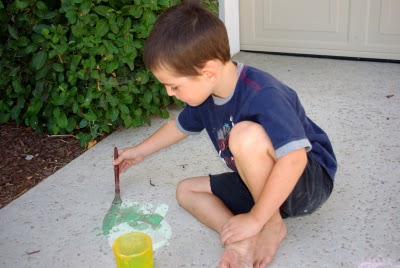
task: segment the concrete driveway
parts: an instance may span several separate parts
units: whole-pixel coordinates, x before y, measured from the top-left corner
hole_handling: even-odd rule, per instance
[[[306,217],[287,219],[288,233],[270,267],[352,267],[357,268],[400,267],[400,64],[281,56],[242,52],[235,56],[236,60],[267,71],[297,91],[309,116],[327,132],[332,141],[339,164],[334,191],[325,205],[314,214]],[[13,202],[0,210],[0,267],[114,267],[116,263],[109,243],[129,226],[123,223],[105,236],[102,230],[102,221],[114,197],[113,167],[111,163],[114,145],[120,148],[134,145],[150,135],[166,121],[154,119],[151,126],[116,131],[107,138]],[[212,147],[205,132],[154,155],[121,175],[121,194],[124,205],[123,209],[134,208],[137,213],[148,214],[157,213],[163,216],[161,227],[156,230],[142,228],[152,233],[158,248],[154,253],[156,267],[216,267],[223,249],[219,243],[218,235],[198,222],[178,205],[175,199],[175,189],[179,180],[189,177],[221,172],[227,170]],[[170,113],[175,116],[180,110],[175,110]]]

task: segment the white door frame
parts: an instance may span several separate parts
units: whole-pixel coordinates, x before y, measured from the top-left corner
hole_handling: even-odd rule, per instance
[[[227,29],[230,46],[230,50],[232,56],[236,54],[240,51],[240,46],[239,13],[239,0],[219,0],[219,18],[224,22]]]

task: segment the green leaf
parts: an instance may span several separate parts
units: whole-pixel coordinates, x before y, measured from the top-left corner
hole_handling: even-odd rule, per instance
[[[18,35],[17,31],[13,26],[9,25],[8,26],[8,31],[11,36],[15,39],[18,39]]]
[[[48,73],[51,67],[48,65],[45,66],[36,73],[35,78],[37,80],[39,80],[45,77]]]
[[[170,2],[169,4],[169,0],[158,0],[157,3],[158,5],[165,6],[169,6]]]
[[[133,93],[134,94],[139,94],[141,93],[139,89],[134,85],[129,85],[129,92]]]
[[[80,146],[83,148],[87,147],[88,143],[91,141],[92,137],[90,134],[86,133],[79,133],[77,136],[78,139],[80,143]]]
[[[92,1],[90,0],[86,0],[84,1],[83,1],[79,8],[81,12],[81,15],[84,16],[88,14],[90,10],[92,5]]]
[[[29,115],[34,115],[38,114],[40,110],[42,107],[43,103],[40,98],[36,97],[34,97],[31,102],[28,108],[27,113]]]
[[[106,97],[107,101],[109,102],[111,106],[116,106],[118,104],[119,100],[118,98],[110,94],[109,93]]]
[[[44,19],[48,19],[46,20],[52,19],[57,16],[57,12],[51,11],[47,13],[46,13],[44,17],[42,18]]]
[[[30,117],[29,124],[32,128],[36,130],[37,129],[38,129],[39,124],[39,120],[37,116],[38,115],[34,115]]]
[[[110,61],[107,65],[107,68],[106,69],[107,73],[111,73],[112,72],[116,69],[118,68],[118,63],[114,61],[111,62]]]
[[[23,107],[24,109],[25,103],[25,99],[23,95],[20,95],[19,97],[18,95],[17,106],[22,109]]]
[[[62,128],[65,129],[68,123],[68,120],[66,114],[62,111],[61,110],[59,117],[57,117],[57,123],[61,129]]]
[[[79,23],[72,25],[71,28],[72,33],[77,37],[82,37],[84,33],[84,28],[83,24]]]
[[[58,63],[53,63],[52,68],[53,66],[53,69],[57,72],[63,72],[64,70],[64,68],[62,64],[57,62]]]
[[[14,92],[18,93],[22,93],[23,91],[23,89],[21,85],[19,80],[13,80],[12,83],[12,87],[13,85]]]
[[[58,118],[59,117],[61,112],[59,107],[56,107],[53,111],[53,113],[54,117]]]
[[[0,111],[0,124],[3,124],[9,121],[10,117],[10,113],[1,113]]]
[[[42,50],[35,54],[32,59],[32,67],[36,70],[38,70],[42,68],[45,64],[47,60],[48,54],[47,56],[47,52]]]
[[[141,108],[137,108],[134,112],[134,114],[138,116],[142,115],[142,113],[143,113]]]
[[[71,58],[71,66],[70,68],[71,72],[75,72],[77,68],[77,67],[80,62],[82,58],[82,56],[80,55],[73,55]]]
[[[57,124],[53,124],[52,126],[51,124],[51,128],[52,130],[54,135],[57,135],[59,133],[60,129],[58,125]]]
[[[89,61],[89,67],[90,69],[94,69],[96,66],[96,61],[94,57],[92,56],[90,56]]]
[[[151,102],[152,98],[152,93],[149,91],[145,91],[144,96],[144,101],[148,104]]]
[[[121,30],[121,34],[125,34],[129,32],[130,31],[132,22],[130,18],[129,17],[125,19],[123,26]]]
[[[141,40],[133,40],[133,44],[135,48],[140,49],[143,47],[143,41]]]
[[[129,114],[129,109],[125,104],[121,104],[120,102],[119,106],[121,113],[128,114]]]
[[[51,40],[53,44],[57,44],[59,41],[59,36],[55,34],[55,35],[52,36]]]
[[[134,5],[130,6],[129,10],[129,14],[136,18],[140,18],[143,13],[143,11],[142,6],[138,5]]]
[[[79,105],[77,101],[76,100],[73,102],[72,109],[73,113],[78,114],[79,109]]]
[[[68,122],[66,128],[67,132],[72,132],[75,128],[76,124],[76,120],[72,117],[71,116],[68,120]]]
[[[30,2],[31,1],[25,0],[16,0],[15,3],[15,7],[18,9],[24,9],[29,6]]]
[[[117,120],[119,115],[119,110],[114,107],[113,106],[109,115],[110,120],[113,122]]]
[[[95,79],[99,78],[99,74],[97,70],[93,70],[92,72],[91,70],[91,77]]]
[[[77,14],[75,9],[69,9],[66,13],[66,18],[68,18],[68,19],[71,24],[75,24],[77,19]]]
[[[150,76],[149,73],[145,72],[141,72],[140,74],[139,71],[136,75],[136,81],[140,82],[141,86],[142,85],[146,84],[149,80]]]
[[[156,19],[156,15],[151,11],[148,11],[144,13],[142,18],[144,22],[145,26],[149,27],[153,26]]]
[[[111,7],[100,5],[98,6],[96,6],[93,10],[98,14],[104,17],[108,17],[112,14],[111,13],[115,11],[116,10],[109,8]]]
[[[126,115],[125,118],[123,118],[125,126],[128,127],[130,127],[132,125],[133,121],[132,117],[130,115]]]
[[[80,123],[79,124],[79,128],[82,129],[87,127],[88,125],[88,121],[86,119],[82,119]]]
[[[118,34],[119,33],[119,29],[118,25],[116,21],[116,16],[117,15],[113,14],[109,16],[108,23],[111,30],[114,34]]]
[[[41,1],[37,1],[36,3],[36,7],[40,10],[46,10],[47,8],[46,4],[45,3]]]
[[[120,100],[120,103],[125,104],[131,104],[133,100],[132,96],[128,95],[124,95]]]
[[[18,38],[18,40],[16,41],[16,45],[19,47],[25,47],[29,44],[30,40],[26,37],[25,36]]]
[[[83,114],[84,118],[89,121],[93,121],[97,120],[97,115],[91,110],[87,113]]]
[[[45,24],[36,24],[32,29],[34,32],[45,35],[48,35],[49,33],[50,26]]]
[[[101,37],[105,35],[109,31],[109,27],[107,21],[104,19],[100,19],[96,24],[95,31],[96,33],[94,34],[98,37]]]
[[[19,106],[14,106],[11,111],[10,115],[12,120],[17,120],[21,112],[21,108],[17,107]]]
[[[165,119],[169,118],[169,114],[168,110],[164,109],[161,109],[161,117]]]
[[[38,46],[35,44],[28,44],[30,45],[26,46],[24,50],[26,54],[30,54],[34,52],[38,49]]]
[[[119,85],[118,80],[116,78],[112,77],[106,82],[104,83],[107,84],[111,86],[112,87],[118,87]]]
[[[143,125],[143,121],[142,117],[135,117],[133,121],[133,122],[132,126],[135,127],[137,127]]]

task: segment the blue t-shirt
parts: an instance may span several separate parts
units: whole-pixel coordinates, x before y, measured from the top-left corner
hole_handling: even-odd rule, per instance
[[[277,159],[297,149],[304,148],[323,166],[333,181],[337,166],[336,159],[329,139],[325,132],[307,117],[295,91],[282,83],[266,72],[238,63],[239,77],[235,88],[231,95],[225,99],[211,96],[199,106],[193,107],[187,104],[177,118],[177,126],[184,134],[198,134],[205,128],[217,151],[228,167],[237,172],[234,160],[228,146],[230,129],[237,123],[243,121],[251,121],[262,125],[272,141]]]

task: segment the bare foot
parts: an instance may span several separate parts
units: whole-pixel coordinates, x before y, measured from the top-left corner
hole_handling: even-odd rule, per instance
[[[273,218],[265,224],[263,228],[260,232],[258,238],[254,254],[254,267],[266,267],[272,260],[280,244],[285,237],[287,233],[287,228],[283,220],[280,216]]]
[[[258,235],[257,235],[250,238],[237,242],[227,245],[222,255],[219,263],[218,268],[253,268],[253,254],[255,247],[257,243]]]

